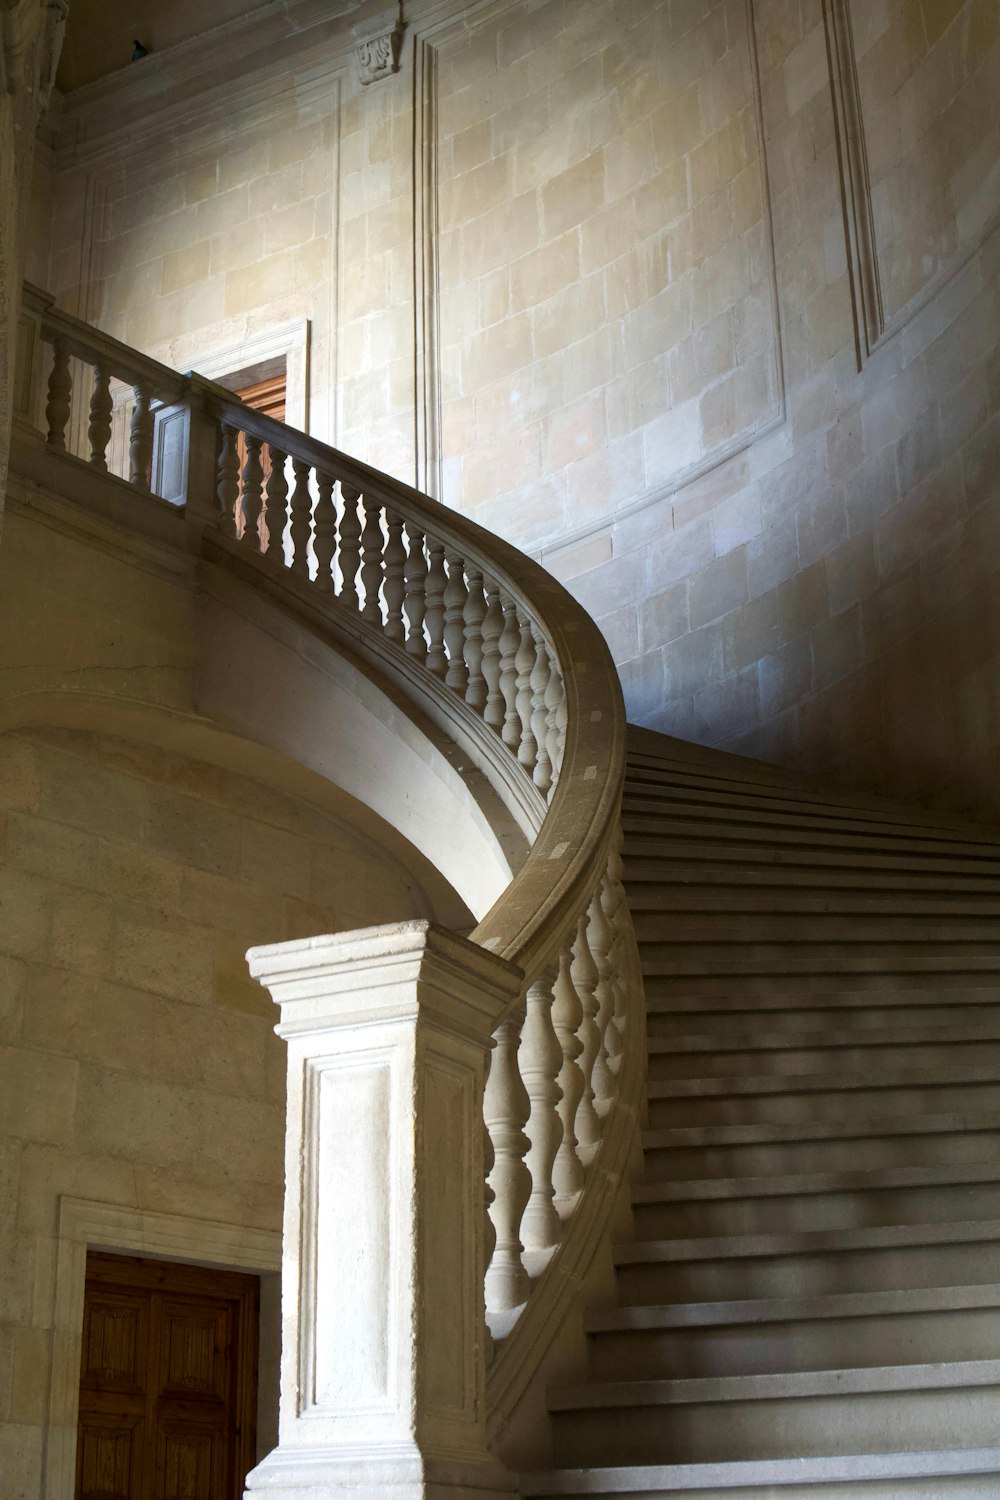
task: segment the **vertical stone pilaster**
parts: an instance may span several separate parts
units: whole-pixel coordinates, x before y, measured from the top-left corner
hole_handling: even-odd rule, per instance
[[[512,1479],[486,1451],[483,1282],[483,1076],[491,1034],[520,988],[520,971],[468,942],[420,921],[252,949],[249,967],[282,1009],[278,1032],[288,1043],[286,1186],[282,1273],[283,1339],[279,1447],[248,1476],[246,1495],[296,1500],[467,1497],[515,1494]]]

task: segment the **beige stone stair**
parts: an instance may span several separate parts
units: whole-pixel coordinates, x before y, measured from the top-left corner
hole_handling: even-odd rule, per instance
[[[585,1322],[591,1361],[586,1380],[550,1389],[556,1468],[522,1478],[523,1495],[740,1496],[741,1500],[1000,1495],[1000,839],[910,809],[818,791],[799,777],[640,731],[633,734],[624,808],[626,881],[647,982],[649,1049],[644,1179],[633,1190],[632,1238],[616,1247],[617,1306],[592,1310]]]

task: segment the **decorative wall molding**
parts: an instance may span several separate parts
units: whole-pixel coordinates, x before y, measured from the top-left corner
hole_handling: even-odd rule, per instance
[[[438,244],[438,177],[436,159],[438,132],[437,54],[451,42],[518,8],[524,0],[480,0],[475,4],[453,9],[421,28],[415,37],[414,80],[414,239],[416,443],[416,486],[435,497],[442,494],[442,410],[440,366],[441,343]],[[762,192],[763,219],[773,331],[772,406],[757,421],[660,485],[602,517],[564,534],[539,549],[527,549],[540,558],[608,530],[611,525],[668,499],[680,489],[729,461],[786,421],[787,403],[779,300],[760,73],[756,39],[755,0],[744,0],[752,87],[752,100]]]
[[[957,249],[918,293],[899,309],[886,311],[882,292],[879,251],[872,200],[865,129],[851,13],[851,0],[822,0],[833,101],[834,119],[858,365],[859,371],[867,358],[910,323],[957,276],[1000,225],[1000,211],[992,215],[975,236]]]
[[[864,129],[854,39],[849,0],[824,0],[823,13],[832,90],[836,143],[858,364],[859,369],[885,335],[886,327],[876,243],[866,139]]]
[[[61,1196],[60,1200],[55,1277],[54,1313],[49,1396],[44,1433],[44,1467],[43,1494],[46,1500],[66,1500],[74,1491],[86,1258],[88,1249],[180,1260],[277,1277],[281,1270],[281,1233]]]

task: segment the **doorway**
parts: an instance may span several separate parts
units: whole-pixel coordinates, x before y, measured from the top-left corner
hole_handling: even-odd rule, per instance
[[[257,1370],[260,1279],[252,1275],[150,1259],[88,1251],[85,1286],[75,1500],[240,1500],[246,1475],[256,1460]]]

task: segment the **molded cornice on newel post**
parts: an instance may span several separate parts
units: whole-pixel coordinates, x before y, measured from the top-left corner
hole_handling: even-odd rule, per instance
[[[513,1479],[486,1450],[482,1089],[492,1033],[519,993],[523,977],[515,966],[422,920],[251,949],[250,969],[282,1009],[278,1032],[289,1044],[282,1289],[283,1319],[279,1446],[246,1479],[249,1500],[270,1494],[283,1500],[377,1500],[453,1500],[516,1495]]]

